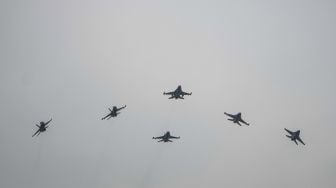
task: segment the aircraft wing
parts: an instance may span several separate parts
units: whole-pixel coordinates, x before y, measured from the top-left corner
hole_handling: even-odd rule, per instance
[[[191,93],[183,92],[182,90],[182,95],[192,95],[192,91]]]
[[[285,129],[288,133],[292,135],[293,133],[293,132],[285,128]]]
[[[111,114],[110,112],[109,114],[102,118],[102,120],[103,120],[110,116]]]
[[[303,144],[304,145],[306,144],[300,139],[302,138],[298,137],[297,140]]]
[[[49,124],[52,120],[51,118],[49,121],[45,123],[45,125]]]
[[[38,133],[39,133],[40,130],[38,130],[31,136],[33,137]]]
[[[248,123],[241,119],[240,121],[246,125],[248,125],[249,127],[249,123]]]
[[[231,114],[229,114],[225,112],[224,113],[224,114],[232,118],[236,118],[236,116]]]
[[[122,107],[117,109],[117,111],[118,111],[125,108],[126,106],[126,105]]]
[[[164,92],[163,95],[171,95],[175,92]]]
[[[181,137],[177,137],[171,136],[168,138],[179,139]]]

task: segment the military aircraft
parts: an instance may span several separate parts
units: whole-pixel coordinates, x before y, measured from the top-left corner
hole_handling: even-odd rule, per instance
[[[285,128],[285,130],[291,135],[286,135],[286,136],[296,143],[298,146],[297,140],[303,144],[304,145],[306,144],[301,140],[300,135],[300,130],[299,130],[295,132],[293,132]]]
[[[182,88],[180,84],[175,91],[169,92],[165,92],[162,94],[166,95],[170,95],[172,96],[168,99],[174,99],[172,98],[179,99],[185,99],[183,98],[185,94],[186,95],[192,95],[192,92],[189,93],[182,91]]]
[[[107,118],[108,121],[111,117],[115,117],[119,114],[121,113],[119,111],[124,108],[126,107],[126,105],[120,108],[118,108],[115,106],[114,105],[112,110],[109,108],[110,113],[106,115],[106,116],[101,119],[104,120]]]
[[[41,121],[39,126],[38,124],[35,125],[39,128],[32,136],[33,138],[36,134],[38,136],[41,132],[45,132],[46,130],[49,126],[47,126],[52,120],[51,118],[49,121],[45,123],[46,122]]]
[[[241,113],[239,111],[239,113],[235,115],[229,114],[225,112],[224,113],[224,114],[232,118],[233,119],[228,119],[229,121],[233,121],[233,123],[236,123],[241,126],[240,122],[244,124],[249,126],[250,124],[245,122],[241,117]]]
[[[181,137],[177,137],[171,136],[169,131],[168,131],[162,136],[158,137],[154,137],[151,139],[161,139],[157,142],[163,142],[161,141],[166,142],[173,142],[169,139],[178,139]]]

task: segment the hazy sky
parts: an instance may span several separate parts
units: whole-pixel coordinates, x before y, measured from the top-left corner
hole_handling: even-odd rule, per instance
[[[280,0],[276,1],[248,0],[206,0],[144,0],[140,1],[86,0],[0,0],[0,188],[109,188],[113,187],[132,188],[183,188],[190,187],[233,188],[336,187],[336,127],[334,120],[336,109],[336,50],[336,2],[331,0]],[[180,83],[186,92],[193,92],[193,96],[186,96],[184,101],[169,100],[162,93],[176,88]],[[243,117],[251,126],[237,126],[226,120],[223,111],[233,113],[242,112]],[[301,129],[301,137],[307,144],[297,146],[285,136],[284,127],[293,130]],[[128,105],[119,116],[108,121],[100,120],[113,105]],[[171,143],[157,143],[152,137],[161,135],[167,130],[182,138]],[[36,130],[35,124],[53,117],[49,130],[37,137],[30,137]]]

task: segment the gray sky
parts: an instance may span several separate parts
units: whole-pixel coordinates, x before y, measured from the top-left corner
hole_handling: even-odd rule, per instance
[[[1,0],[0,5],[0,122],[0,187],[11,188],[42,188],[77,187],[86,188],[129,187],[164,188],[173,187],[252,188],[315,187],[332,188],[336,186],[336,156],[334,115],[336,111],[336,87],[334,82],[336,78],[335,50],[336,38],[336,2],[329,0],[316,1],[304,0],[259,1],[245,0],[219,1],[175,0],[164,1],[150,0],[136,1],[36,0]],[[185,91],[194,93],[183,101],[168,100],[161,92],[176,89],[180,83]],[[244,119],[252,123],[250,127],[239,127],[226,120],[223,111],[234,113],[241,111]],[[307,146],[297,146],[285,137],[284,127],[294,130],[301,129],[301,138],[306,142]],[[160,135],[168,130],[181,139],[169,144],[156,143],[151,137]],[[107,107],[128,105],[118,117],[107,121],[100,120],[107,112]],[[31,138],[39,121],[46,121],[52,117],[53,121],[48,131],[35,138]]]

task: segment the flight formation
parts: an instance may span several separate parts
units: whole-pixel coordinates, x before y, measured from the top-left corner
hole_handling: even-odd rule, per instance
[[[187,95],[189,96],[192,95],[192,92],[188,93],[183,91],[181,85],[179,85],[174,91],[168,92],[163,92],[163,95],[167,95],[171,96],[167,99],[184,99],[184,96]],[[240,112],[236,114],[230,114],[226,112],[224,112],[225,115],[229,117],[228,121],[232,121],[234,124],[238,124],[240,126],[244,125],[249,126],[250,124],[243,120],[241,112]],[[297,145],[298,145],[298,140],[301,144],[305,145],[305,144],[300,137],[300,130],[295,131],[291,131],[285,128],[283,129],[290,135],[285,135],[289,138]],[[109,108],[109,113],[100,120],[108,120],[113,117],[113,118],[118,116],[118,115],[122,109],[126,108],[126,105],[123,106],[119,108],[117,106],[113,106],[112,108],[113,109]],[[151,139],[157,139],[159,143],[160,142],[174,142],[170,139],[180,139],[180,137],[172,136],[169,131],[165,131],[167,132],[162,136],[154,137]],[[45,132],[49,126],[48,125],[52,120],[51,118],[49,121],[45,122],[41,121],[39,125],[37,124],[35,125],[39,128],[38,129],[32,136],[32,137],[40,135],[41,132]]]

